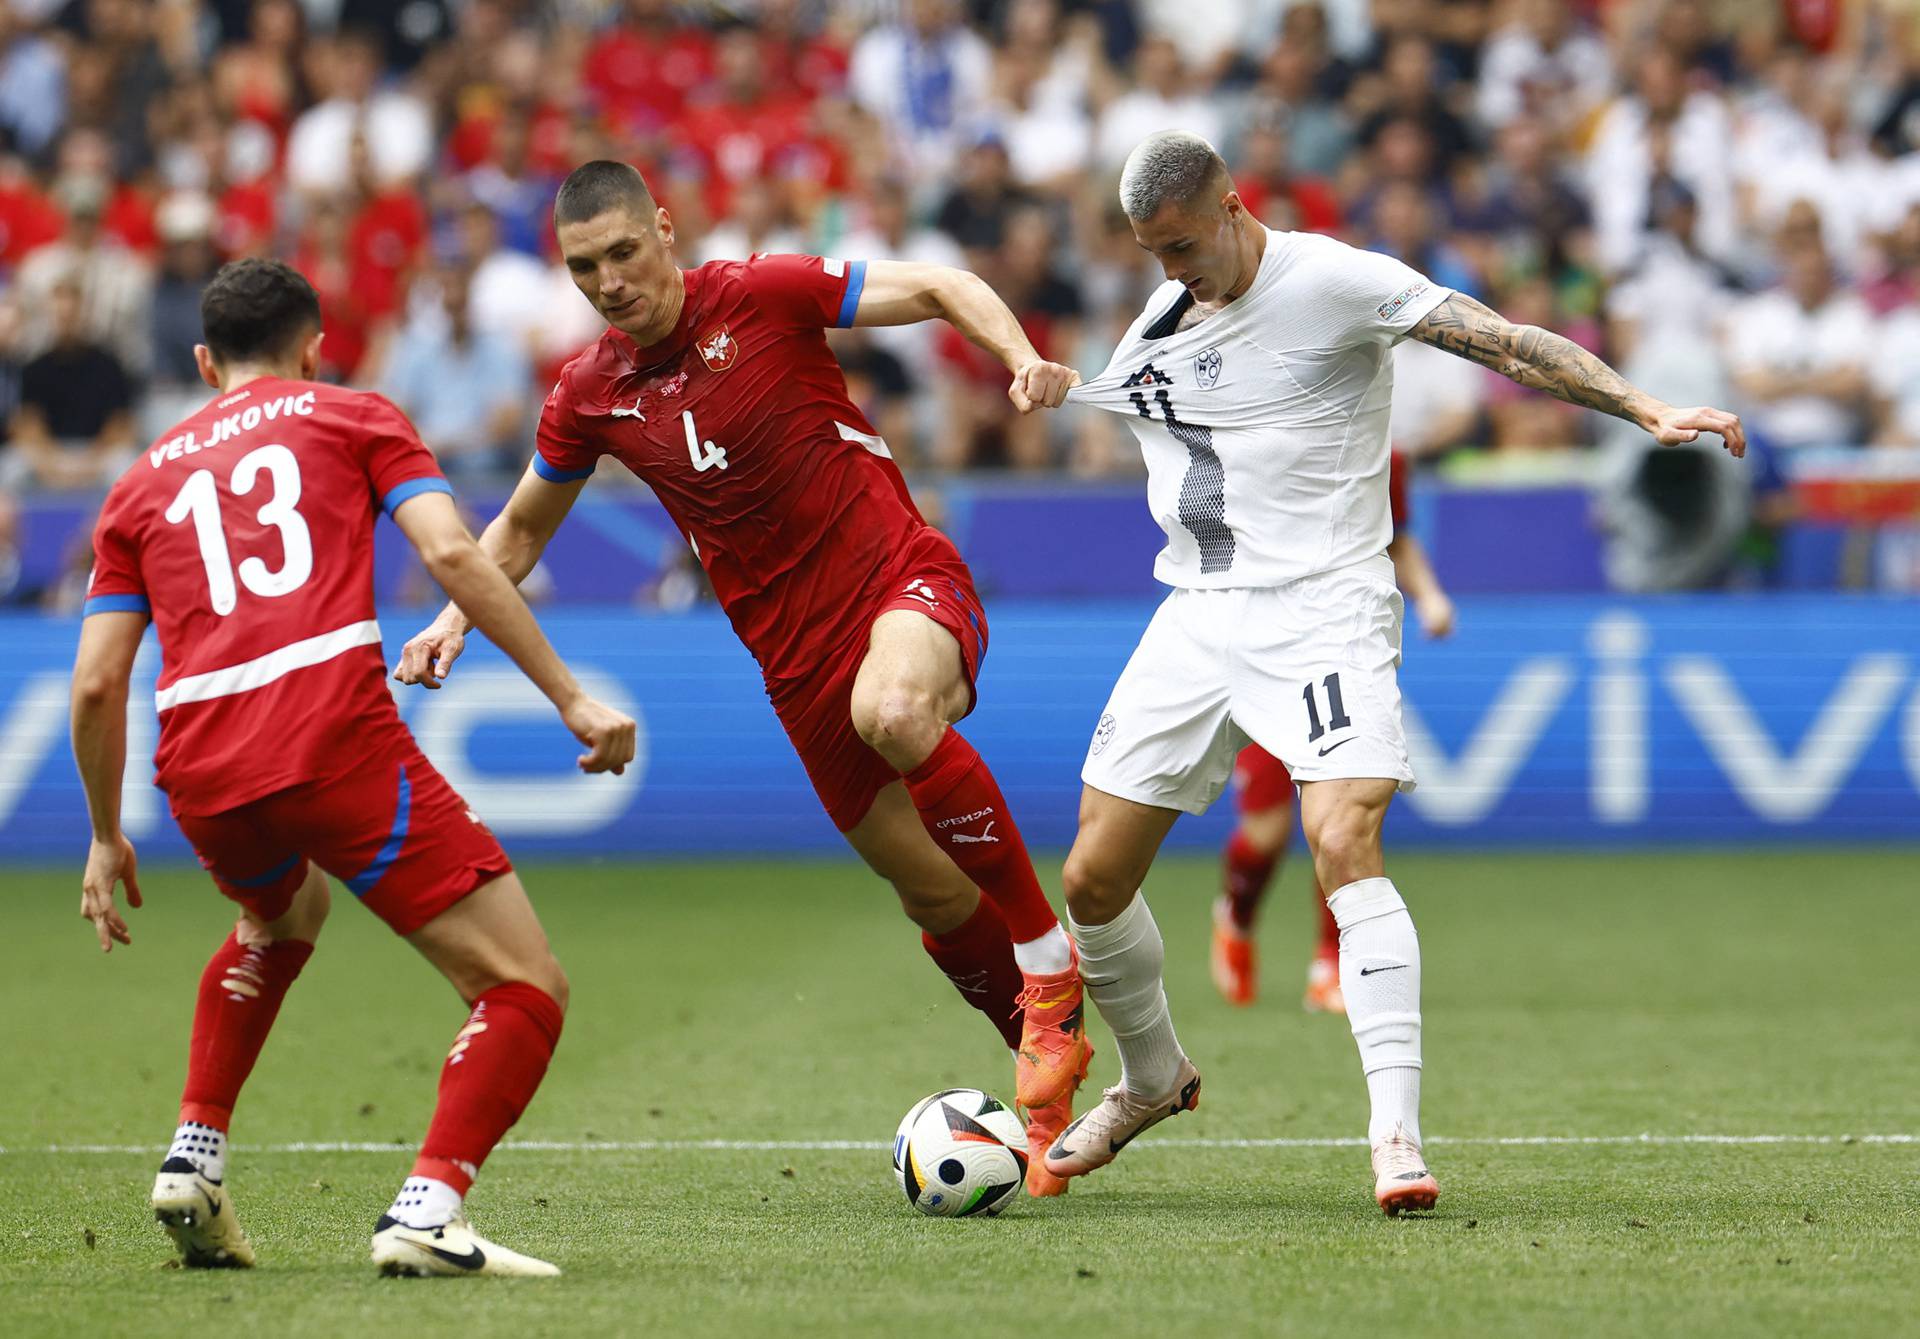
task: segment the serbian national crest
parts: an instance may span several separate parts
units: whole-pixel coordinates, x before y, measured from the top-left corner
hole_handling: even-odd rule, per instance
[[[727,326],[723,325],[702,335],[696,345],[697,351],[709,369],[719,373],[731,366],[737,354],[737,344],[733,339]]]
[[[1202,352],[1195,357],[1194,372],[1197,385],[1200,390],[1210,390],[1217,384],[1222,368],[1222,356],[1217,346]]]

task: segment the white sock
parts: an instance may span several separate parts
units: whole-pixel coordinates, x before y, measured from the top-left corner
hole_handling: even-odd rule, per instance
[[[1031,975],[1053,975],[1067,971],[1072,961],[1072,945],[1063,928],[1056,924],[1040,937],[1013,945],[1013,953],[1017,964],[1023,973]]]
[[[1390,879],[1379,877],[1352,882],[1336,890],[1327,900],[1340,931],[1340,982],[1370,1095],[1369,1142],[1376,1143],[1390,1135],[1397,1124],[1418,1143],[1421,1058],[1420,958],[1417,934],[1405,904]]]
[[[450,1185],[437,1179],[410,1176],[402,1185],[387,1215],[410,1227],[421,1229],[443,1226],[459,1215],[463,1206],[463,1196]]]
[[[165,1159],[185,1158],[195,1166],[204,1177],[215,1182],[223,1182],[227,1141],[225,1132],[211,1126],[196,1122],[185,1122],[178,1126]]]
[[[1137,895],[1115,920],[1098,926],[1072,922],[1073,936],[1080,955],[1080,972],[1088,993],[1114,1037],[1122,1062],[1121,1085],[1136,1096],[1156,1098],[1172,1091],[1183,1054],[1176,1039],[1163,987],[1162,973],[1164,953],[1162,937],[1143,896]]]

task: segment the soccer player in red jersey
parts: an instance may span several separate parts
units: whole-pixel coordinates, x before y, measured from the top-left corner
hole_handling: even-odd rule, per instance
[[[191,1267],[250,1267],[255,1257],[224,1184],[227,1134],[239,1093],[329,911],[329,872],[445,974],[471,1009],[442,1068],[436,1112],[411,1174],[374,1231],[373,1258],[385,1273],[552,1274],[558,1270],[477,1237],[462,1204],[481,1163],[526,1107],[545,1072],[561,1027],[568,985],[500,844],[419,751],[387,692],[371,581],[375,510],[388,512],[433,573],[546,694],[587,751],[582,769],[620,771],[634,756],[636,723],[586,696],[547,642],[521,598],[465,531],[435,461],[402,414],[383,398],[314,382],[321,340],[318,298],[303,276],[279,261],[244,260],[225,266],[203,293],[202,377],[223,394],[154,443],[113,486],[102,512],[72,689],[72,739],[94,826],[81,899],[104,951],[131,938],[114,900],[117,883],[141,906],[135,852],[119,824],[130,671],[148,621],[159,633],[157,784],[219,890],[240,906],[239,920],[202,975],[178,1129],[153,1189],[153,1207]]]
[[[1237,757],[1234,769],[1238,822],[1223,851],[1224,892],[1215,904],[1210,964],[1213,980],[1226,1001],[1238,1005],[1252,1004],[1257,994],[1257,958],[1253,928],[1260,903],[1283,861],[1294,830],[1293,781],[1284,763],[1257,744],[1249,744]],[[1419,540],[1406,529],[1407,500],[1404,457],[1397,453],[1390,458],[1389,497],[1394,536],[1388,547],[1399,586],[1412,599],[1422,629],[1431,638],[1446,638],[1454,630],[1455,610]],[[1339,977],[1339,930],[1316,876],[1312,893],[1318,912],[1318,934],[1302,1005],[1309,1012],[1346,1013]]]
[[[479,542],[516,582],[529,572],[603,455],[615,458],[650,485],[700,560],[737,633],[759,662],[770,699],[831,819],[870,867],[893,885],[933,959],[1016,1053],[1017,1101],[1029,1111],[1029,1193],[1054,1194],[1064,1188],[1037,1156],[1070,1118],[1071,1099],[1090,1058],[1074,951],[1038,883],[1018,829],[988,768],[952,725],[970,712],[988,628],[967,567],[950,541],[923,521],[884,442],[852,403],[822,330],[830,326],[895,325],[943,317],[1009,367],[1016,408],[1057,407],[1078,375],[1040,358],[1007,308],[977,276],[944,267],[781,255],[677,269],[672,221],[631,165],[600,160],[577,168],[560,188],[553,211],[560,247],[576,283],[611,327],[566,368],[543,409],[532,466]],[[406,646],[396,677],[435,688],[461,650],[468,620],[456,603]]]

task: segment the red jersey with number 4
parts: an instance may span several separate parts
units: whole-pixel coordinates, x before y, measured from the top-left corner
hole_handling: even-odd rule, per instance
[[[685,272],[686,301],[675,329],[658,344],[642,347],[612,328],[565,368],[541,415],[534,470],[553,483],[585,478],[601,456],[613,456],[649,485],[692,545],[735,629],[770,680],[804,677],[854,636],[864,636],[875,606],[895,593],[884,584],[890,562],[925,525],[885,444],[852,403],[823,328],[852,325],[864,279],[865,263],[783,255],[713,263]]]
[[[374,513],[426,491],[451,492],[427,448],[402,413],[379,395],[305,382],[263,377],[217,399],[155,442],[112,487],[94,532],[95,565],[84,612],[135,611],[150,614],[163,655],[155,692],[160,721],[156,779],[178,813],[202,815],[224,811],[287,787],[346,773],[383,731],[404,730],[387,689],[372,583]]]

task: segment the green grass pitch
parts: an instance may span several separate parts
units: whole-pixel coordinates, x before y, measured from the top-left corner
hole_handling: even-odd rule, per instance
[[[8,1335],[296,1334],[545,1335],[1332,1335],[1913,1334],[1920,1323],[1920,1143],[1857,1138],[1920,1134],[1920,993],[1915,983],[1914,851],[1407,857],[1393,863],[1424,937],[1428,1151],[1444,1192],[1435,1214],[1393,1223],[1373,1208],[1363,1148],[1226,1141],[1349,1139],[1363,1133],[1363,1088],[1343,1021],[1302,1015],[1296,1001],[1311,918],[1297,867],[1268,904],[1265,999],[1245,1011],[1218,1002],[1204,971],[1210,861],[1166,860],[1148,890],[1168,943],[1169,991],[1182,1040],[1207,1077],[1204,1108],[1161,1127],[1060,1201],[1019,1203],[999,1220],[933,1221],[910,1213],[878,1148],[704,1149],[630,1146],[655,1141],[885,1141],[912,1100],[955,1083],[1011,1094],[1011,1068],[996,1040],[932,970],[883,886],[849,862],[529,866],[524,872],[573,985],[573,1011],[550,1077],[513,1139],[568,1147],[501,1149],[470,1202],[480,1230],[565,1267],[550,1281],[379,1281],[364,1261],[370,1227],[410,1162],[406,1151],[290,1151],[299,1142],[412,1143],[425,1129],[438,1064],[463,1014],[452,992],[345,894],[243,1098],[229,1180],[263,1262],[254,1273],[181,1273],[144,1203],[157,1153],[172,1127],[196,978],[226,922],[225,907],[197,872],[150,870],[132,947],[102,958],[78,916],[75,870],[0,873],[9,918],[0,988],[0,1331]],[[1666,1142],[1673,1136],[1817,1136],[1828,1142]],[[1099,1027],[1092,1091],[1118,1068]],[[1649,1143],[1495,1142],[1648,1135]]]

